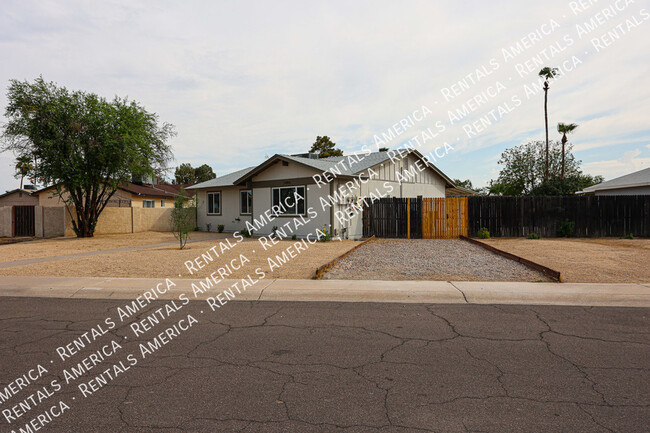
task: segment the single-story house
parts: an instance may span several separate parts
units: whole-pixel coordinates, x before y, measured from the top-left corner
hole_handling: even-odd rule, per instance
[[[187,187],[191,185],[181,185],[162,183],[156,184],[127,182],[120,186],[113,195],[106,207],[127,207],[160,208],[173,207],[175,199],[180,193],[181,187]],[[57,195],[53,185],[34,192],[34,195],[38,197],[38,204],[42,206],[63,206],[64,204]],[[190,199],[194,195],[193,191],[187,189],[186,193]]]
[[[646,195],[650,194],[650,167],[644,169],[588,187],[575,194],[587,194],[592,193],[595,195]]]
[[[227,231],[239,231],[253,227],[256,235],[267,235],[288,224],[287,236],[295,235],[303,237],[325,228],[336,238],[358,239],[362,237],[362,212],[358,211],[362,200],[377,197],[446,197],[446,189],[455,187],[454,182],[415,150],[403,153],[400,157],[388,152],[367,152],[363,154],[319,158],[314,154],[301,154],[293,155],[277,154],[258,165],[247,168],[189,187],[197,193],[197,225],[202,230],[216,231],[219,224]],[[280,216],[270,211],[285,203]],[[290,222],[299,218],[301,223],[298,228]]]
[[[33,206],[39,204],[39,200],[37,196],[33,195],[34,191],[33,189],[18,188],[7,192],[0,195],[0,207],[9,206]]]

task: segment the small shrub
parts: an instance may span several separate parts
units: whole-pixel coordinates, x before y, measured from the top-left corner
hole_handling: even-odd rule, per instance
[[[272,233],[274,237],[277,237],[277,232],[278,228],[277,226],[273,226],[272,229]]]
[[[293,240],[297,240],[297,235],[295,234],[293,234],[291,239]]]
[[[206,225],[207,229],[207,232],[210,232],[211,230],[211,223],[207,223]]]
[[[562,222],[557,230],[557,236],[560,237],[569,237],[573,235],[575,227],[575,222],[571,221],[570,222],[568,219],[563,222]]]
[[[539,239],[542,237],[539,234],[535,233],[531,233],[528,235],[528,239]]]
[[[249,230],[248,229],[244,229],[243,231],[242,229],[240,233],[246,238],[250,238],[251,236],[251,234]]]
[[[634,239],[634,237],[633,233],[630,233],[626,235],[625,234],[624,239]]]
[[[478,230],[477,234],[480,239],[486,239],[490,238],[490,234],[487,228],[483,227]]]
[[[320,229],[320,236],[319,240],[323,242],[326,242],[331,240],[331,232],[324,227],[321,231]]]
[[[223,224],[219,224],[218,223],[217,228],[218,233],[222,233],[225,227]]]

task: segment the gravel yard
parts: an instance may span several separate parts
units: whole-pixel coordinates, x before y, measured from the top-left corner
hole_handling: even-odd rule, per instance
[[[549,281],[544,275],[521,264],[489,252],[482,248],[461,240],[452,239],[398,240],[379,239],[362,246],[340,261],[324,275],[324,279],[385,280],[454,280],[485,281],[489,280],[504,281]]]
[[[592,283],[650,283],[650,239],[635,239],[599,238],[590,239],[582,238],[561,238],[532,240],[517,238],[495,238],[482,241],[492,246],[549,267],[560,272],[564,281],[569,282]]]

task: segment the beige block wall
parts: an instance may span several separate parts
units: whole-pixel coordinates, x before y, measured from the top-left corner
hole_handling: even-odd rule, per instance
[[[126,208],[108,207],[103,210],[100,216],[97,223],[95,234],[113,234],[132,233],[150,231],[157,231],[166,232],[171,231],[171,226],[170,221],[173,208]],[[66,211],[65,218],[66,236],[74,236],[74,232],[70,216]]]
[[[2,206],[0,209],[0,237],[11,237],[13,233],[12,232],[12,206]]]

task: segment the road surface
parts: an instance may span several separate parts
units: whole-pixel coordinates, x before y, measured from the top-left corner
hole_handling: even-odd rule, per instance
[[[650,423],[650,310],[646,308],[497,305],[232,301],[213,312],[205,301],[160,301],[132,304],[126,300],[1,297],[0,302],[0,394],[0,432],[18,431],[30,422],[44,432],[298,432],[302,433],[515,432],[646,432]]]

